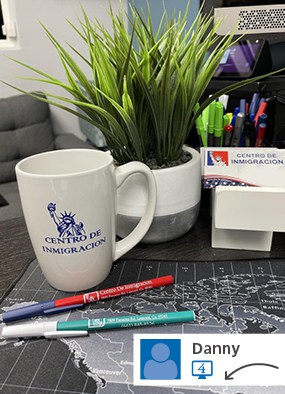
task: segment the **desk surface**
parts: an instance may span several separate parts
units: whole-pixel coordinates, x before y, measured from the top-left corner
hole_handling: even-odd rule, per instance
[[[135,280],[144,280],[150,277],[175,273],[175,285],[160,291],[149,291],[136,298],[131,297],[94,303],[84,310],[73,311],[71,316],[61,316],[62,319],[74,319],[98,316],[140,313],[142,309],[157,312],[171,308],[175,310],[196,309],[196,323],[186,324],[182,328],[178,325],[159,327],[159,333],[202,333],[229,332],[241,326],[243,332],[263,332],[265,326],[267,334],[273,331],[284,332],[284,309],[281,296],[276,289],[277,280],[281,292],[284,287],[285,275],[285,265],[283,261],[269,261],[274,258],[285,256],[285,234],[276,234],[271,252],[252,252],[215,249],[210,248],[210,218],[202,212],[198,221],[190,232],[177,240],[163,244],[153,245],[139,245],[126,255],[126,260],[137,258],[129,264],[114,264],[114,268],[104,284],[105,288]],[[150,390],[141,390],[130,383],[132,374],[132,336],[135,331],[129,330],[120,332],[112,331],[76,339],[48,341],[44,339],[35,339],[20,341],[14,345],[0,341],[0,357],[6,361],[0,364],[0,391],[21,393],[43,392],[50,394],[58,391],[71,394],[75,392],[104,394],[154,392]],[[1,242],[0,240],[1,266],[4,275],[0,275],[0,284],[11,283],[27,265],[28,261],[34,257],[23,218],[0,223]],[[22,301],[42,301],[48,299],[61,298],[63,295],[48,286],[35,259],[2,305],[8,306]],[[230,394],[238,393],[250,394],[254,393],[269,394],[267,387],[217,388],[212,389],[208,387],[206,392]],[[201,393],[200,389],[185,389],[178,391],[187,394]],[[270,394],[280,394],[284,392],[282,387],[270,388]],[[139,332],[154,333],[153,326]],[[160,388],[159,392],[167,394],[174,391]],[[154,260],[168,260],[165,264]],[[233,289],[230,288],[229,283],[233,283]],[[242,259],[255,261],[237,261]]]
[[[284,259],[245,261],[186,262],[139,260],[127,259],[114,264],[111,272],[100,288],[108,287],[170,274],[175,278],[174,285],[93,303],[82,309],[77,309],[71,312],[39,319],[57,320],[63,321],[137,315],[148,313],[174,312],[182,310],[195,310],[196,321],[153,327],[138,327],[119,330],[109,330],[91,333],[86,337],[65,338],[49,340],[43,338],[0,340],[0,368],[0,392],[24,394],[30,393],[101,394],[143,393],[148,394],[168,394],[176,392],[187,394],[200,394],[204,392],[210,394],[284,394],[284,387],[269,387],[259,386],[227,387],[228,381],[222,387],[211,387],[211,382],[206,381],[207,387],[200,388],[201,382],[192,378],[190,387],[176,388],[165,388],[141,387],[133,385],[133,334],[159,334],[159,340],[170,334],[177,335],[190,334],[191,338],[196,334],[229,334],[233,333],[284,334],[284,308],[282,297],[285,281],[285,268]],[[12,309],[15,304],[63,298],[66,294],[51,288],[47,283],[36,260],[34,260],[6,299],[0,305],[0,311]],[[240,361],[229,355],[224,363],[230,371],[234,370]],[[189,366],[193,357],[189,351],[187,362]],[[249,350],[248,363],[253,359]]]
[[[207,211],[201,210],[199,218],[193,229],[183,236],[173,241],[153,245],[139,244],[123,257],[129,259],[160,260],[185,261],[199,261],[250,260],[266,258],[270,259],[277,258],[285,258],[285,233],[274,233],[272,248],[271,252],[262,252],[211,248],[211,220]],[[26,267],[28,262],[34,258],[34,253],[30,242],[25,223],[23,218],[16,219],[0,222],[0,247],[1,265],[0,288],[0,294],[7,285],[12,283]]]
[[[211,247],[211,220],[208,214],[202,211],[195,226],[185,235],[175,240],[163,243],[155,244],[139,244],[124,256],[124,258],[151,259],[182,261],[208,261],[231,260],[269,258],[280,258],[285,257],[285,233],[274,233],[271,252],[237,250],[214,248]],[[34,257],[34,253],[29,238],[23,217],[1,222],[0,223],[0,251],[1,261],[6,261],[14,259]]]

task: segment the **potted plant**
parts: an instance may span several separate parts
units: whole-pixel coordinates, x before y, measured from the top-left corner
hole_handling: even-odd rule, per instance
[[[62,46],[47,28],[43,26],[49,39],[55,47],[65,70],[67,81],[62,81],[28,65],[16,60],[20,64],[37,73],[41,77],[32,79],[46,84],[57,85],[68,93],[68,97],[58,96],[45,92],[49,103],[72,113],[100,129],[105,138],[110,151],[118,165],[134,160],[142,161],[152,168],[158,183],[158,197],[156,214],[152,225],[145,239],[146,242],[161,242],[176,238],[189,230],[194,224],[198,214],[201,190],[200,155],[194,148],[184,146],[188,136],[192,130],[197,118],[208,105],[219,96],[257,79],[238,82],[214,94],[203,103],[199,102],[226,50],[237,41],[232,35],[221,38],[216,33],[219,23],[213,23],[213,16],[203,16],[200,11],[191,27],[187,30],[186,25],[189,6],[188,0],[185,14],[170,18],[164,11],[157,32],[153,30],[150,7],[146,14],[131,6],[131,17],[127,16],[123,10],[116,16],[110,6],[109,13],[113,26],[113,32],[109,33],[98,20],[92,20],[83,10],[79,28],[70,22],[68,23],[85,43],[89,53],[87,58],[70,44],[68,50]],[[120,188],[118,198],[118,235],[125,236],[136,223],[144,206],[144,190],[141,179],[133,177]],[[137,182],[137,190],[131,195],[128,188],[128,183]],[[86,75],[80,66],[81,61],[90,68],[90,75]],[[70,104],[78,108],[73,109]]]

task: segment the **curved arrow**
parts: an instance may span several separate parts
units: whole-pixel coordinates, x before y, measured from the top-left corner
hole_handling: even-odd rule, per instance
[[[225,370],[225,380],[232,380],[235,379],[231,376],[233,375],[240,370],[248,367],[255,366],[262,366],[271,367],[277,369],[279,369],[279,367],[271,364],[261,363],[250,363],[252,364],[247,364],[240,367],[236,369],[230,373],[228,374],[227,370],[226,372]]]

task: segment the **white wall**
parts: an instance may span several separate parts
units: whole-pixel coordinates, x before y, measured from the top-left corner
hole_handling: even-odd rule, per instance
[[[86,48],[82,42],[66,21],[67,18],[78,27],[78,17],[82,18],[81,5],[90,17],[96,17],[111,29],[108,13],[109,0],[0,0],[3,6],[8,3],[11,20],[16,22],[17,38],[8,40],[0,40],[0,79],[27,91],[41,90],[56,94],[67,95],[64,91],[46,84],[22,80],[16,77],[30,76],[37,77],[37,75],[22,67],[6,57],[9,56],[32,66],[60,79],[65,79],[65,75],[57,53],[55,49],[47,37],[39,22],[43,23],[54,36],[63,44],[67,41],[83,53]],[[51,105],[51,112],[56,134],[71,132],[84,138],[79,129],[79,123],[77,117]],[[149,0],[153,7],[154,19],[160,20],[164,1],[154,0]],[[0,98],[18,94],[17,91],[0,82]],[[179,7],[185,8],[187,0],[166,0],[165,4],[168,9]],[[191,0],[191,8],[194,19],[198,9],[199,0]],[[120,0],[111,0],[114,12],[120,7]],[[132,0],[139,8],[145,5],[146,0]],[[121,0],[126,10],[128,0]],[[85,72],[91,72],[86,67]],[[85,64],[79,63],[84,68]]]
[[[52,93],[60,93],[63,95],[64,91],[44,84],[32,81],[24,81],[16,77],[21,76],[36,76],[6,57],[9,56],[26,63],[47,73],[60,79],[65,79],[64,72],[54,47],[46,36],[44,31],[40,25],[39,21],[43,23],[48,29],[63,45],[66,40],[82,52],[85,48],[81,41],[73,30],[66,21],[67,18],[73,23],[78,26],[78,17],[82,18],[81,5],[92,19],[93,16],[104,22],[105,26],[111,28],[110,21],[107,12],[109,0],[8,0],[11,19],[16,22],[17,34],[17,39],[10,39],[9,46],[0,41],[0,80],[10,83],[27,91],[36,90],[45,90]],[[52,116],[56,133],[72,132],[81,137],[82,135],[79,130],[79,125],[77,117],[62,110],[55,107],[51,107]],[[18,92],[0,82],[0,98],[18,94]],[[120,1],[112,1],[112,6],[114,10],[118,9]],[[124,7],[126,7],[126,0],[123,0]],[[86,72],[90,71],[86,68]]]

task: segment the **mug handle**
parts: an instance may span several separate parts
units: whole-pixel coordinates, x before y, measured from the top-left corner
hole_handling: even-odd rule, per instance
[[[115,247],[114,261],[116,260],[133,248],[136,244],[140,242],[147,232],[152,222],[156,206],[156,184],[154,176],[151,170],[146,165],[141,162],[133,161],[115,168],[116,184],[118,189],[126,179],[131,175],[135,173],[139,173],[143,174],[146,178],[148,185],[148,200],[145,213],[131,233],[121,240],[116,242]]]

